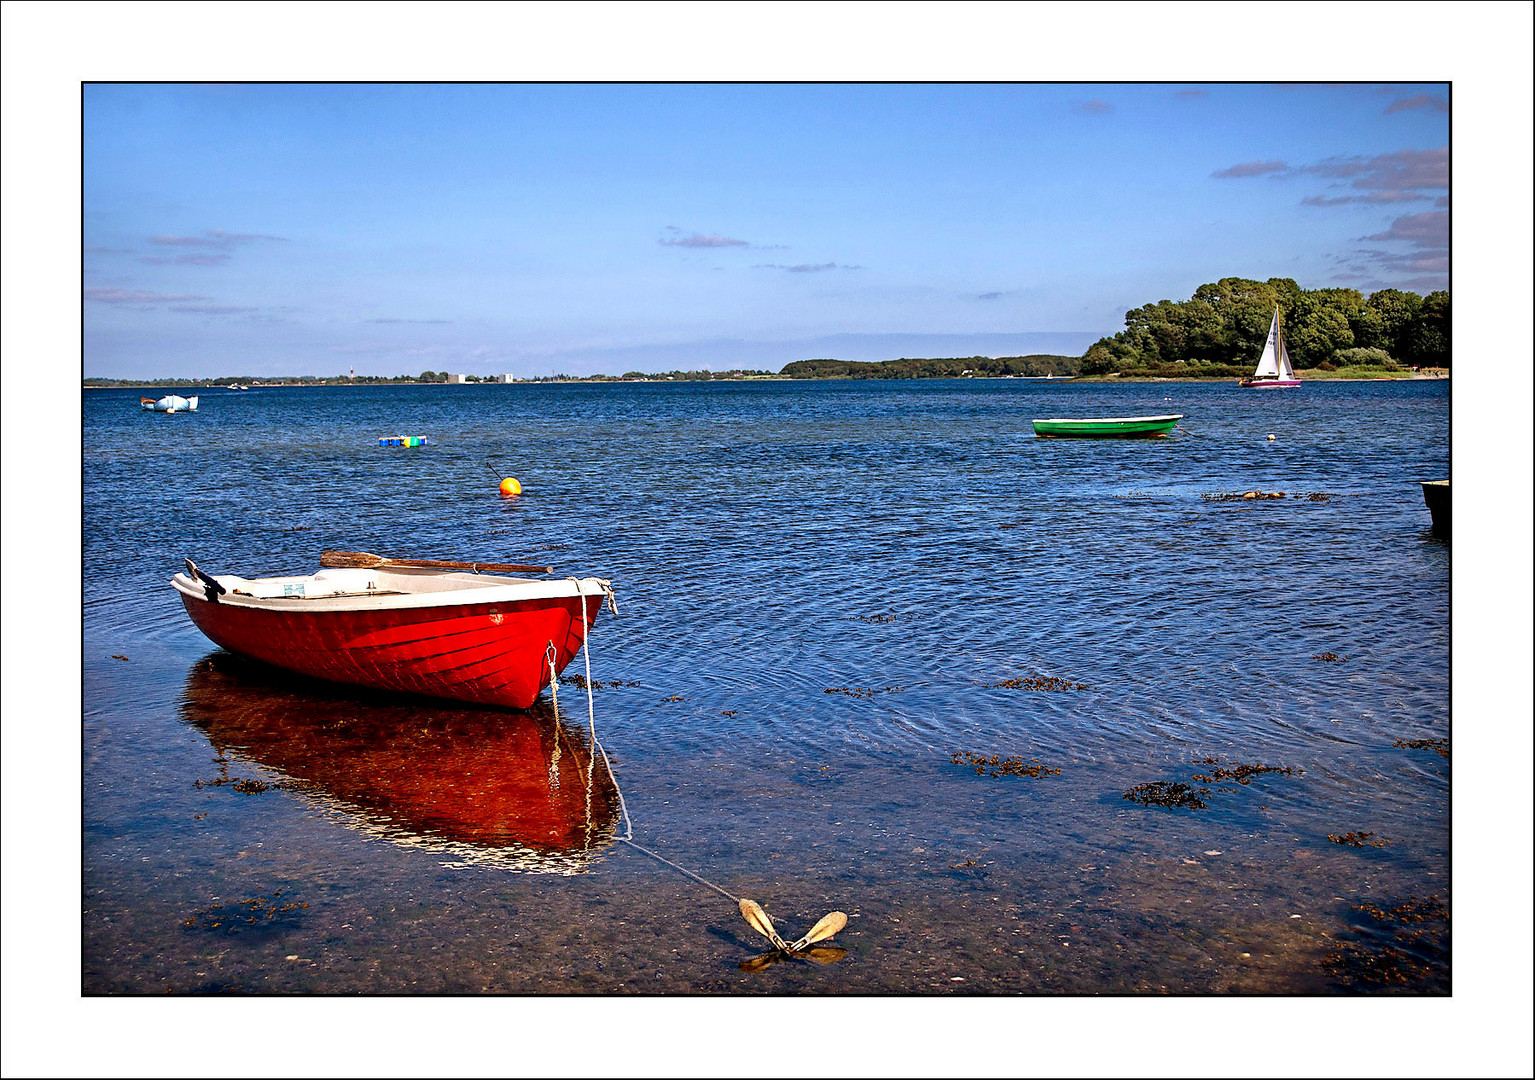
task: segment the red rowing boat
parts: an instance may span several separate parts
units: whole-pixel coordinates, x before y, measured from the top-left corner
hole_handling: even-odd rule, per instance
[[[209,576],[187,559],[187,570],[171,579],[193,621],[208,638],[229,651],[310,677],[382,689],[526,710],[580,650],[605,598],[616,612],[610,582],[597,578],[539,580],[442,569],[445,564],[424,566],[370,556],[381,565],[332,567],[308,576],[247,579],[233,575]]]

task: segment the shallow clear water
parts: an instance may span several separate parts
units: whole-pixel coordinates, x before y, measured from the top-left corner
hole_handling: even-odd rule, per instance
[[[1403,921],[1401,903],[1448,903],[1448,757],[1396,743],[1449,738],[1449,545],[1432,536],[1418,481],[1449,475],[1448,386],[1439,382],[1314,383],[1283,394],[1194,384],[1068,385],[972,381],[285,388],[203,392],[197,414],[144,414],[137,390],[84,393],[84,564],[84,624],[84,989],[87,993],[238,992],[1226,993],[1447,992],[1449,935],[1443,917]],[[595,810],[564,796],[592,772],[585,692],[571,683],[529,716],[331,689],[230,661],[195,630],[167,582],[188,555],[213,573],[310,573],[328,547],[412,557],[554,563],[560,572],[611,578],[620,601],[590,638],[596,725],[618,787],[596,770]],[[620,790],[638,842],[735,895],[757,898],[794,937],[832,907],[852,916],[834,964],[786,960],[742,971],[763,945],[722,895],[621,843]],[[1172,439],[1120,441],[1035,439],[1032,417],[1185,413]],[[528,838],[536,814],[504,785],[575,763],[562,786],[564,846]],[[1204,809],[1141,805],[1124,793],[1155,781],[1208,788]],[[1040,764],[1040,776],[978,774],[963,755]],[[1194,780],[1240,764],[1269,766],[1246,783]],[[427,435],[430,447],[379,448],[379,436]],[[521,480],[522,498],[497,495],[504,475]],[[1285,499],[1217,499],[1258,489]]]

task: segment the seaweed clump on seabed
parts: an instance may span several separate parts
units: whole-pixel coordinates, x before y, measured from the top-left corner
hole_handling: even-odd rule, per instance
[[[1201,496],[1203,500],[1218,502],[1285,499],[1286,495],[1283,491],[1265,492],[1255,490],[1242,493],[1208,493]]]
[[[641,683],[636,681],[614,680],[607,681],[595,680],[588,681],[585,676],[579,674],[559,675],[559,682],[563,685],[570,685],[582,689],[599,689],[625,687],[641,687]]]
[[[1270,773],[1287,776],[1291,775],[1296,771],[1294,767],[1277,767],[1258,764],[1239,764],[1232,768],[1220,767],[1216,758],[1205,758],[1199,764],[1218,765],[1209,774],[1196,774],[1190,779],[1207,783],[1233,782],[1243,785],[1249,785],[1255,776]]]
[[[1196,788],[1189,784],[1180,782],[1158,781],[1135,786],[1122,794],[1125,799],[1146,805],[1202,809],[1206,807],[1205,797],[1210,794],[1210,789],[1205,787]],[[1208,772],[1194,774],[1190,780],[1208,784],[1234,783],[1245,786],[1250,784],[1253,778],[1268,773],[1288,776],[1301,771],[1289,766],[1280,767],[1257,764],[1238,764],[1232,767],[1221,766],[1216,758],[1208,757],[1200,760],[1198,764],[1217,766]]]
[[[1449,739],[1441,739],[1421,738],[1423,739],[1405,740],[1398,739],[1393,742],[1393,747],[1405,749],[1425,749],[1432,750],[1448,760],[1450,756]]]
[[[1123,798],[1143,805],[1200,809],[1208,807],[1203,798],[1210,793],[1208,788],[1194,788],[1190,785],[1182,782],[1157,781],[1136,785],[1122,794]]]
[[[295,901],[281,902],[282,890],[278,890],[271,898],[257,896],[234,902],[211,905],[194,913],[182,923],[186,929],[216,930],[226,934],[252,930],[266,930],[283,927],[292,928],[301,913],[309,907],[307,902]]]
[[[1351,910],[1363,916],[1352,929],[1360,936],[1355,940],[1340,940],[1335,948],[1321,957],[1322,969],[1343,988],[1364,990],[1397,989],[1406,992],[1448,993],[1448,905],[1434,896],[1426,898],[1408,898],[1384,908],[1370,902],[1352,905]]]
[[[1331,842],[1347,846],[1364,847],[1362,846],[1383,847],[1389,844],[1387,840],[1380,838],[1372,831],[1351,831],[1341,834],[1329,833],[1327,838]]]
[[[984,757],[969,751],[955,751],[951,757],[951,764],[971,766],[977,775],[988,775],[993,777],[1014,776],[1038,778],[1047,775],[1059,775],[1062,769],[1044,766],[1035,759],[1026,764],[1020,756],[1003,758],[998,755]]]
[[[1057,677],[1042,677],[1024,678],[1020,677],[1005,680],[992,684],[985,684],[986,689],[1018,689],[1032,691],[1050,691],[1091,690],[1090,686]]]
[[[854,688],[856,687],[848,687],[827,688],[822,691],[827,694],[842,694],[856,698],[868,699],[881,692],[889,693],[902,691],[906,688],[902,686],[887,686],[882,688],[868,687]]]

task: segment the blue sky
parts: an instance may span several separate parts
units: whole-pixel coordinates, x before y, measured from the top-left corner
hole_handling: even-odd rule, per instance
[[[913,83],[87,84],[82,95],[84,374],[109,377],[451,372],[535,374],[744,367],[776,369],[792,359],[1079,352],[1121,326],[1125,308],[1187,295],[1220,276],[1291,277],[1305,287],[1438,289],[1448,287],[1449,86],[1444,83]]]

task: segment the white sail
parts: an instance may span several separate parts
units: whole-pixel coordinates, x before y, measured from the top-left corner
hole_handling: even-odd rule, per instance
[[[1279,338],[1279,379],[1284,380],[1295,380],[1296,377],[1289,358],[1282,337]]]
[[[1274,315],[1262,355],[1254,374],[1258,378],[1294,378],[1288,359],[1280,339],[1279,312],[1277,307]],[[1283,362],[1283,370],[1288,373],[1281,376],[1281,357]]]

